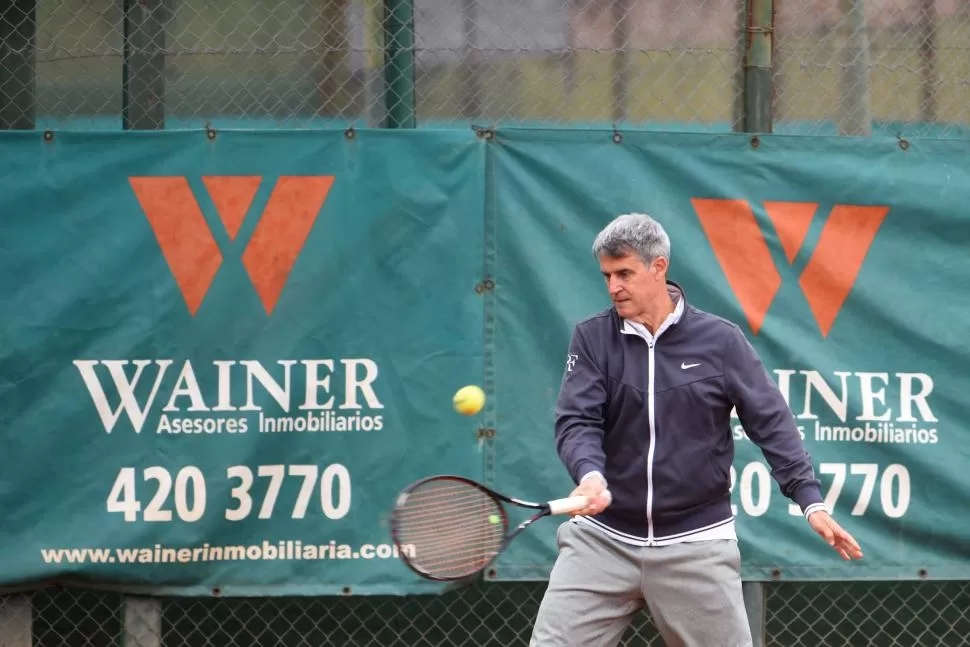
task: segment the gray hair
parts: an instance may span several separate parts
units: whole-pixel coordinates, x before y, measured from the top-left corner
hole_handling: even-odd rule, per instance
[[[631,213],[618,216],[597,234],[592,247],[593,255],[597,258],[601,256],[619,257],[631,253],[638,255],[647,264],[659,257],[670,258],[670,239],[663,227],[655,220],[646,214],[638,213]]]

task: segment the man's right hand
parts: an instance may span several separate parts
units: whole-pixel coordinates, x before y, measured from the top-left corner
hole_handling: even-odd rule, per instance
[[[597,474],[593,474],[581,482],[570,494],[570,496],[585,496],[590,497],[590,501],[586,507],[580,510],[572,512],[570,516],[593,516],[598,514],[604,510],[612,501],[612,497],[606,486],[605,480]]]

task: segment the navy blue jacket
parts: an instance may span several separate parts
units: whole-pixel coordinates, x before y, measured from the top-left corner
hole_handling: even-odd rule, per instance
[[[605,475],[613,501],[596,519],[616,530],[645,539],[672,539],[732,520],[729,471],[735,455],[730,415],[734,406],[749,438],[760,447],[783,494],[798,504],[804,512],[822,502],[820,486],[790,410],[779,389],[737,325],[685,303],[680,321],[663,331],[652,344],[636,333],[624,332],[624,322],[613,307],[584,319],[573,328],[556,410],[555,433],[558,452],[575,483],[592,470]],[[671,282],[667,282],[685,298],[682,288]]]

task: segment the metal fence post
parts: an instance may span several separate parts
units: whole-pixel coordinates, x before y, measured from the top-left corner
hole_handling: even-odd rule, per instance
[[[841,53],[842,79],[842,87],[841,112],[839,122],[839,135],[871,135],[870,83],[869,77],[870,55],[865,0],[841,0],[840,5],[843,18],[839,25],[842,36]]]
[[[937,90],[939,83],[939,66],[937,60],[937,52],[938,42],[935,0],[921,0],[920,15],[920,33],[918,46],[921,63],[921,96],[920,111],[922,121],[926,123],[936,122],[937,117]]]
[[[477,0],[462,0],[461,4],[463,39],[463,56],[461,64],[461,114],[470,119],[477,119],[481,117],[482,107],[482,85],[480,77],[483,71],[482,58],[478,48],[478,11]]]
[[[166,0],[124,0],[124,49],[122,110],[124,130],[144,130],[163,129],[165,120],[164,81],[164,26],[166,18]]]
[[[37,27],[36,16],[37,0],[8,0],[8,5],[0,11],[0,130],[32,130],[35,126],[36,97],[35,88],[35,44]]]
[[[745,40],[743,102],[743,131],[748,132],[771,133],[773,125],[772,105],[773,101],[772,80],[773,66],[772,62],[773,44],[774,10],[773,0],[745,0],[746,28]]]
[[[743,582],[742,587],[743,598],[746,610],[748,621],[752,636],[752,647],[764,647],[766,640],[766,618],[765,589],[763,582],[751,581],[753,582]]]
[[[0,647],[32,647],[33,641],[32,631],[33,615],[32,601],[30,595],[24,594],[13,594],[5,596],[0,596]]]
[[[162,603],[160,599],[143,597],[125,596],[124,603],[123,629],[124,633],[124,647],[160,647],[162,632]]]
[[[386,128],[415,128],[414,30],[414,0],[384,0],[385,85]]]
[[[632,76],[629,51],[630,43],[632,2],[628,0],[611,0],[613,53],[611,58],[612,66],[612,82],[613,110],[612,119],[615,124],[624,123],[629,117],[629,106],[630,102],[629,93],[630,77]]]

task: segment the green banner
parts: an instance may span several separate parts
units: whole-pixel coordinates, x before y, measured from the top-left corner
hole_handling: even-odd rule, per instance
[[[838,520],[860,541],[866,558],[847,564],[815,535],[770,479],[766,462],[737,422],[733,493],[746,578],[771,579],[970,577],[967,478],[967,300],[970,182],[961,142],[781,137],[727,135],[500,130],[492,138],[457,129],[405,131],[54,134],[10,133],[0,137],[4,216],[0,224],[0,427],[5,449],[0,494],[5,520],[0,585],[57,580],[172,594],[266,595],[403,593],[440,590],[406,570],[391,545],[386,519],[397,491],[415,478],[452,472],[483,480],[508,495],[534,500],[564,496],[573,488],[554,448],[553,412],[572,324],[609,304],[590,246],[597,231],[620,212],[647,212],[663,222],[673,241],[670,277],[682,285],[690,303],[741,324],[788,399]],[[556,520],[544,520],[519,537],[486,577],[496,580],[545,578],[554,561]],[[482,384],[490,397],[485,411],[469,419],[451,409],[451,395],[464,384]]]
[[[476,423],[450,408],[455,388],[479,381],[482,373],[482,295],[476,291],[484,265],[481,208],[484,144],[471,133],[440,133],[411,139],[369,132],[365,141],[336,132],[315,134],[187,133],[106,135],[60,134],[48,143],[38,134],[2,138],[0,271],[3,332],[0,347],[0,425],[5,447],[0,495],[4,516],[0,579],[5,584],[56,578],[183,594],[260,595],[373,593],[432,590],[395,558],[386,522],[396,492],[415,478],[444,469],[483,478]]]
[[[736,458],[731,478],[746,579],[970,578],[965,546],[970,545],[967,406],[970,303],[967,298],[970,179],[959,142],[764,137],[754,143],[746,136],[623,133],[619,144],[606,132],[503,132],[489,151],[497,229],[495,375],[498,424],[492,483],[535,499],[563,496],[573,487],[556,455],[551,425],[571,327],[577,321],[609,305],[604,283],[590,251],[594,235],[617,214],[644,211],[663,222],[673,242],[669,277],[682,285],[690,303],[741,324],[789,401],[836,518],[858,539],[866,556],[858,562],[845,563],[810,527],[770,478],[767,463],[735,419]],[[555,556],[555,527],[520,538],[495,568],[494,579],[546,578]]]

